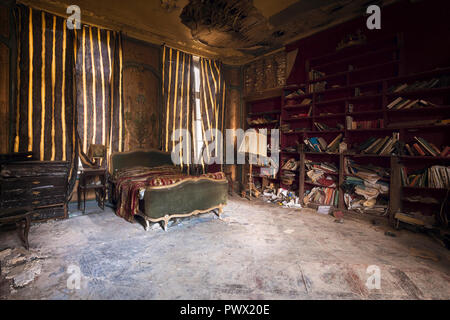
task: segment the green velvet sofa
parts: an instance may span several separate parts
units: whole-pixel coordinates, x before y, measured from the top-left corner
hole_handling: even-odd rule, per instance
[[[227,195],[228,183],[226,179],[220,180],[216,180],[205,177],[190,176],[190,177],[172,185],[147,187],[143,198],[144,203],[138,215],[142,217],[146,223],[146,230],[148,230],[150,222],[162,222],[164,230],[167,230],[167,226],[170,219],[174,218],[185,217],[216,210],[219,217],[223,211],[223,207],[227,202]],[[110,165],[110,173],[126,168],[137,166],[153,167],[168,164],[172,165],[170,153],[166,153],[158,150],[151,150],[141,151],[135,151],[118,153],[114,153],[111,157]]]

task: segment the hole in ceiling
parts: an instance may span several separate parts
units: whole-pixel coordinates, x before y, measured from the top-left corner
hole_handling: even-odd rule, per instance
[[[282,36],[286,33],[285,32],[281,30],[277,30],[279,31],[276,31],[273,33],[272,34],[273,37],[277,38]]]

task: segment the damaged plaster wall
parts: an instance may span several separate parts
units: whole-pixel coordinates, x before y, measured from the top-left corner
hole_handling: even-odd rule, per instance
[[[244,95],[252,95],[256,93],[260,93],[266,90],[283,87],[286,82],[286,67],[287,65],[286,52],[283,50],[259,58],[252,62],[244,66]]]

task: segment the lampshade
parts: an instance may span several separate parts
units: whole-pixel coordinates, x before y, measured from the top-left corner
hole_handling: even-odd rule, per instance
[[[254,130],[248,130],[245,134],[244,138],[243,138],[240,146],[239,147],[238,152],[245,153],[267,157],[267,135],[259,133]]]

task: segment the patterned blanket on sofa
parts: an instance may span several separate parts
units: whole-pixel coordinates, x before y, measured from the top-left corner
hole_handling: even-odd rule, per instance
[[[115,192],[114,197],[116,201],[116,214],[128,221],[133,222],[133,217],[139,210],[139,194],[141,190],[145,190],[145,188],[155,186],[168,186],[193,177],[182,173],[178,167],[167,165],[152,168],[144,167],[135,167],[123,169],[115,173],[112,180],[115,182]],[[217,180],[221,180],[225,179],[225,174],[222,172],[217,172],[215,173],[207,173],[195,178],[203,177]]]

